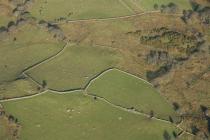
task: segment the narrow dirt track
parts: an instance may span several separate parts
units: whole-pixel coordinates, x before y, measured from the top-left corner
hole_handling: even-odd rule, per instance
[[[60,25],[70,23],[84,22],[99,21],[107,21],[111,20],[124,19],[135,17],[141,16],[149,14],[158,13],[162,13],[159,11],[151,11],[149,12],[139,13],[131,15],[123,16],[116,17],[104,18],[99,18],[87,19],[73,20],[69,20],[61,22],[54,22],[53,24],[53,22],[50,24],[55,25]],[[164,13],[164,15],[168,15],[179,16],[183,14],[180,13],[174,14],[170,14]]]
[[[62,22],[56,22],[50,24],[57,25],[69,23],[83,22],[96,21],[104,21],[111,20],[124,19],[134,17],[140,16],[153,13],[160,13],[160,11],[149,11],[151,12],[139,13],[131,15],[123,16],[114,17],[106,18],[99,18],[85,19],[73,20],[69,20]]]

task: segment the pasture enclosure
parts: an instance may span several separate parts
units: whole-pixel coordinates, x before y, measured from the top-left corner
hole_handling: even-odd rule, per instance
[[[132,108],[144,113],[148,114],[152,111],[155,116],[164,119],[169,120],[169,116],[175,120],[177,119],[176,114],[172,107],[164,99],[154,88],[153,86],[143,80],[140,79],[129,74],[116,69],[107,72],[91,83],[87,90],[88,94],[90,94],[102,97],[106,99],[115,104],[128,108],[132,109]]]
[[[106,139],[113,140],[119,139],[122,140],[137,140],[141,139],[148,140],[154,139],[158,140],[162,140],[164,131],[166,131],[172,138],[172,131],[178,133],[179,130],[169,123],[159,122],[161,121],[152,120],[143,116],[134,114],[120,110],[109,105],[99,100],[95,100],[82,94],[81,92],[74,92],[61,95],[56,94],[48,92],[48,93],[29,99],[2,103],[4,107],[8,113],[12,113],[16,117],[18,118],[22,126],[20,137],[21,140],[38,140],[57,140],[61,138],[64,140],[69,140],[69,138],[76,140],[108,140]]]
[[[62,54],[62,55],[55,58],[47,63],[46,63],[27,72],[33,78],[40,83],[44,80],[46,80],[48,87],[49,88],[62,91],[67,90],[82,88],[84,88],[89,81],[103,71],[111,67],[113,67],[117,65],[119,59],[120,59],[118,54],[112,49],[110,49],[98,46],[87,46],[69,45],[67,49]]]
[[[11,81],[16,79],[24,70],[33,65],[44,60],[60,51],[64,45],[64,43],[62,42],[56,41],[51,34],[50,34],[46,31],[39,28],[33,25],[28,24],[28,25],[19,26],[12,31],[5,35],[0,36],[2,37],[0,41],[0,57],[1,55],[0,64],[0,83]]]

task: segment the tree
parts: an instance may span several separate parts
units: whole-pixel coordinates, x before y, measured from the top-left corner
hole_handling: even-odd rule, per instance
[[[175,13],[173,12],[176,12],[178,8],[178,7],[175,3],[171,2],[168,4],[169,12]]]
[[[202,105],[200,105],[200,110],[201,108],[202,113],[206,114],[206,113],[208,109],[208,108]]]
[[[191,1],[192,10],[194,11],[198,11],[200,7],[200,6],[197,2],[193,1]]]
[[[9,28],[16,25],[15,22],[11,21],[10,21],[7,26]]]
[[[186,23],[188,22],[186,21],[192,17],[190,16],[194,13],[193,12],[192,10],[183,10],[183,16],[181,16],[181,19]]]
[[[149,116],[150,118],[154,117],[154,111],[152,109],[149,114]]]
[[[98,97],[94,96],[94,100],[97,100],[97,98]]]
[[[9,121],[12,122],[16,119],[15,118],[13,115],[9,115],[8,118]]]
[[[158,4],[154,4],[154,9],[157,10],[158,10],[159,7]]]
[[[165,11],[166,7],[163,3],[160,8],[162,13]]]
[[[168,4],[168,7],[173,9],[174,7],[176,10],[177,6],[175,3],[171,2]]]
[[[177,102],[173,102],[173,104],[172,104],[175,111],[179,110],[180,107],[178,103]]]
[[[163,136],[164,140],[171,140],[171,137],[167,131],[165,130],[163,134]]]
[[[43,80],[42,82],[42,86],[44,89],[47,85],[47,84],[46,80]]]
[[[0,33],[3,32],[7,32],[7,28],[3,26],[1,27],[0,28]]]
[[[15,123],[18,123],[18,119],[16,117],[15,119]]]
[[[172,117],[170,116],[169,115],[169,120],[172,124],[174,122]]]
[[[174,130],[172,133],[175,139],[176,137],[177,139],[177,134]]]

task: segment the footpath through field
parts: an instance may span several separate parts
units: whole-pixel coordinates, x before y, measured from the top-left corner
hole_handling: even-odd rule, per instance
[[[98,21],[106,21],[110,20],[125,19],[135,17],[141,16],[149,14],[158,13],[162,13],[158,10],[154,11],[152,11],[140,13],[135,14],[131,15],[123,16],[114,17],[106,18],[99,18],[85,19],[73,20],[69,20],[61,22],[53,22],[50,24],[55,25],[59,25],[69,23],[83,22]],[[179,16],[183,14],[180,13],[174,14],[165,13],[163,14],[168,15]]]

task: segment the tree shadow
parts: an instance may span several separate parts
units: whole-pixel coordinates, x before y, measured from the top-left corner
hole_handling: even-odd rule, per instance
[[[207,118],[208,131],[210,134],[210,117],[208,115]]]

